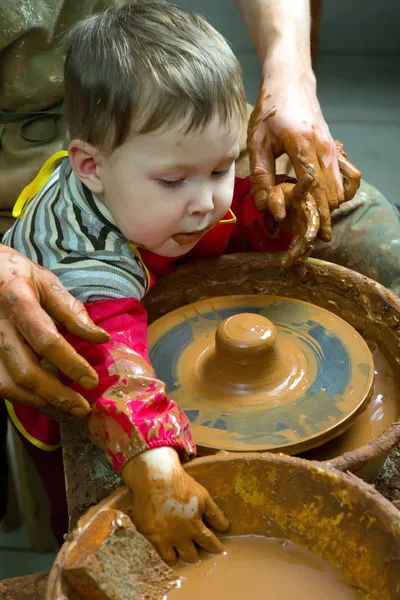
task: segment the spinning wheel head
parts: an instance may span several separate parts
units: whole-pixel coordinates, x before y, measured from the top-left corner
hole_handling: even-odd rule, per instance
[[[283,451],[294,454],[316,447],[339,435],[353,423],[367,406],[372,391],[374,372],[372,356],[365,341],[349,324],[330,312],[311,304],[288,298],[255,295],[251,296],[221,297],[197,302],[169,313],[151,325],[149,329],[150,356],[158,377],[167,383],[169,394],[185,411],[191,422],[195,442],[204,453],[222,449],[233,451]]]

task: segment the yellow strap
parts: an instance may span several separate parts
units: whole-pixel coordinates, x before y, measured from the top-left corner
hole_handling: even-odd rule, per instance
[[[30,442],[38,448],[42,450],[50,452],[56,450],[61,447],[61,442],[54,445],[49,445],[44,443],[30,435],[26,430],[18,418],[15,412],[13,405],[7,400],[5,400],[6,408],[8,412],[10,418],[12,422],[19,432]]]
[[[59,160],[68,156],[68,151],[59,151],[51,156],[44,164],[37,175],[32,182],[25,187],[19,196],[14,206],[12,214],[14,218],[23,218],[27,205],[44,186],[58,165]]]
[[[231,209],[229,209],[230,218],[228,219],[224,219],[219,222],[221,224],[223,224],[236,223],[237,219],[236,215],[235,215]]]
[[[151,279],[150,274],[147,268],[142,259],[139,251],[135,245],[131,242],[127,241],[127,244],[138,258],[145,272],[147,283],[145,292],[146,294],[150,287]]]

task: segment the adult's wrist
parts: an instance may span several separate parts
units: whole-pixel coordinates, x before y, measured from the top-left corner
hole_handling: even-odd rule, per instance
[[[310,87],[316,90],[316,79],[313,71],[309,54],[302,52],[292,44],[288,47],[283,46],[282,43],[277,43],[267,54],[262,64],[262,79],[263,87],[280,87],[283,85],[292,85],[296,83]]]

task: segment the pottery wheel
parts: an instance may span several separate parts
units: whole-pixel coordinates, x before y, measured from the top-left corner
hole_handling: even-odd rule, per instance
[[[190,304],[165,315],[149,327],[150,358],[158,377],[167,384],[169,396],[178,403],[190,419],[195,443],[204,453],[222,449],[233,451],[284,451],[292,455],[318,446],[339,435],[355,422],[370,400],[374,376],[373,358],[365,341],[347,322],[327,310],[295,299],[271,296],[255,295],[218,297]]]

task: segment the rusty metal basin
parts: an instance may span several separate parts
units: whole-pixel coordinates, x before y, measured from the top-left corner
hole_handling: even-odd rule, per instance
[[[279,267],[279,255],[249,254],[228,255],[213,259],[202,260],[182,266],[171,274],[161,279],[145,298],[150,323],[171,311],[199,300],[225,295],[262,294],[295,298],[320,306],[342,317],[371,342],[376,342],[386,355],[400,380],[400,299],[378,283],[353,271],[335,264],[313,259],[297,263],[287,271]],[[368,481],[377,476],[389,452],[400,444],[400,419],[377,436],[373,434],[364,444],[343,455],[329,455],[329,464],[345,471],[349,470]],[[322,450],[316,450],[304,456],[313,460],[324,460],[327,456]],[[393,401],[400,416],[400,396]]]
[[[400,597],[400,512],[373,488],[353,475],[346,474],[318,463],[278,454],[245,454],[220,453],[216,455],[196,459],[186,467],[188,472],[207,488],[231,521],[230,535],[254,534],[286,539],[307,548],[321,556],[340,569],[346,578],[362,591],[361,598],[392,600]],[[92,525],[93,539],[88,542],[95,545],[101,526],[96,527],[96,519],[107,510],[118,509],[129,515],[130,491],[126,488],[120,488],[85,515],[60,551],[49,577],[46,600],[79,600],[79,596],[72,592],[64,577],[64,567],[68,558],[80,545],[88,525]],[[128,584],[133,585],[136,574],[132,571]],[[146,570],[146,563],[139,568]]]

